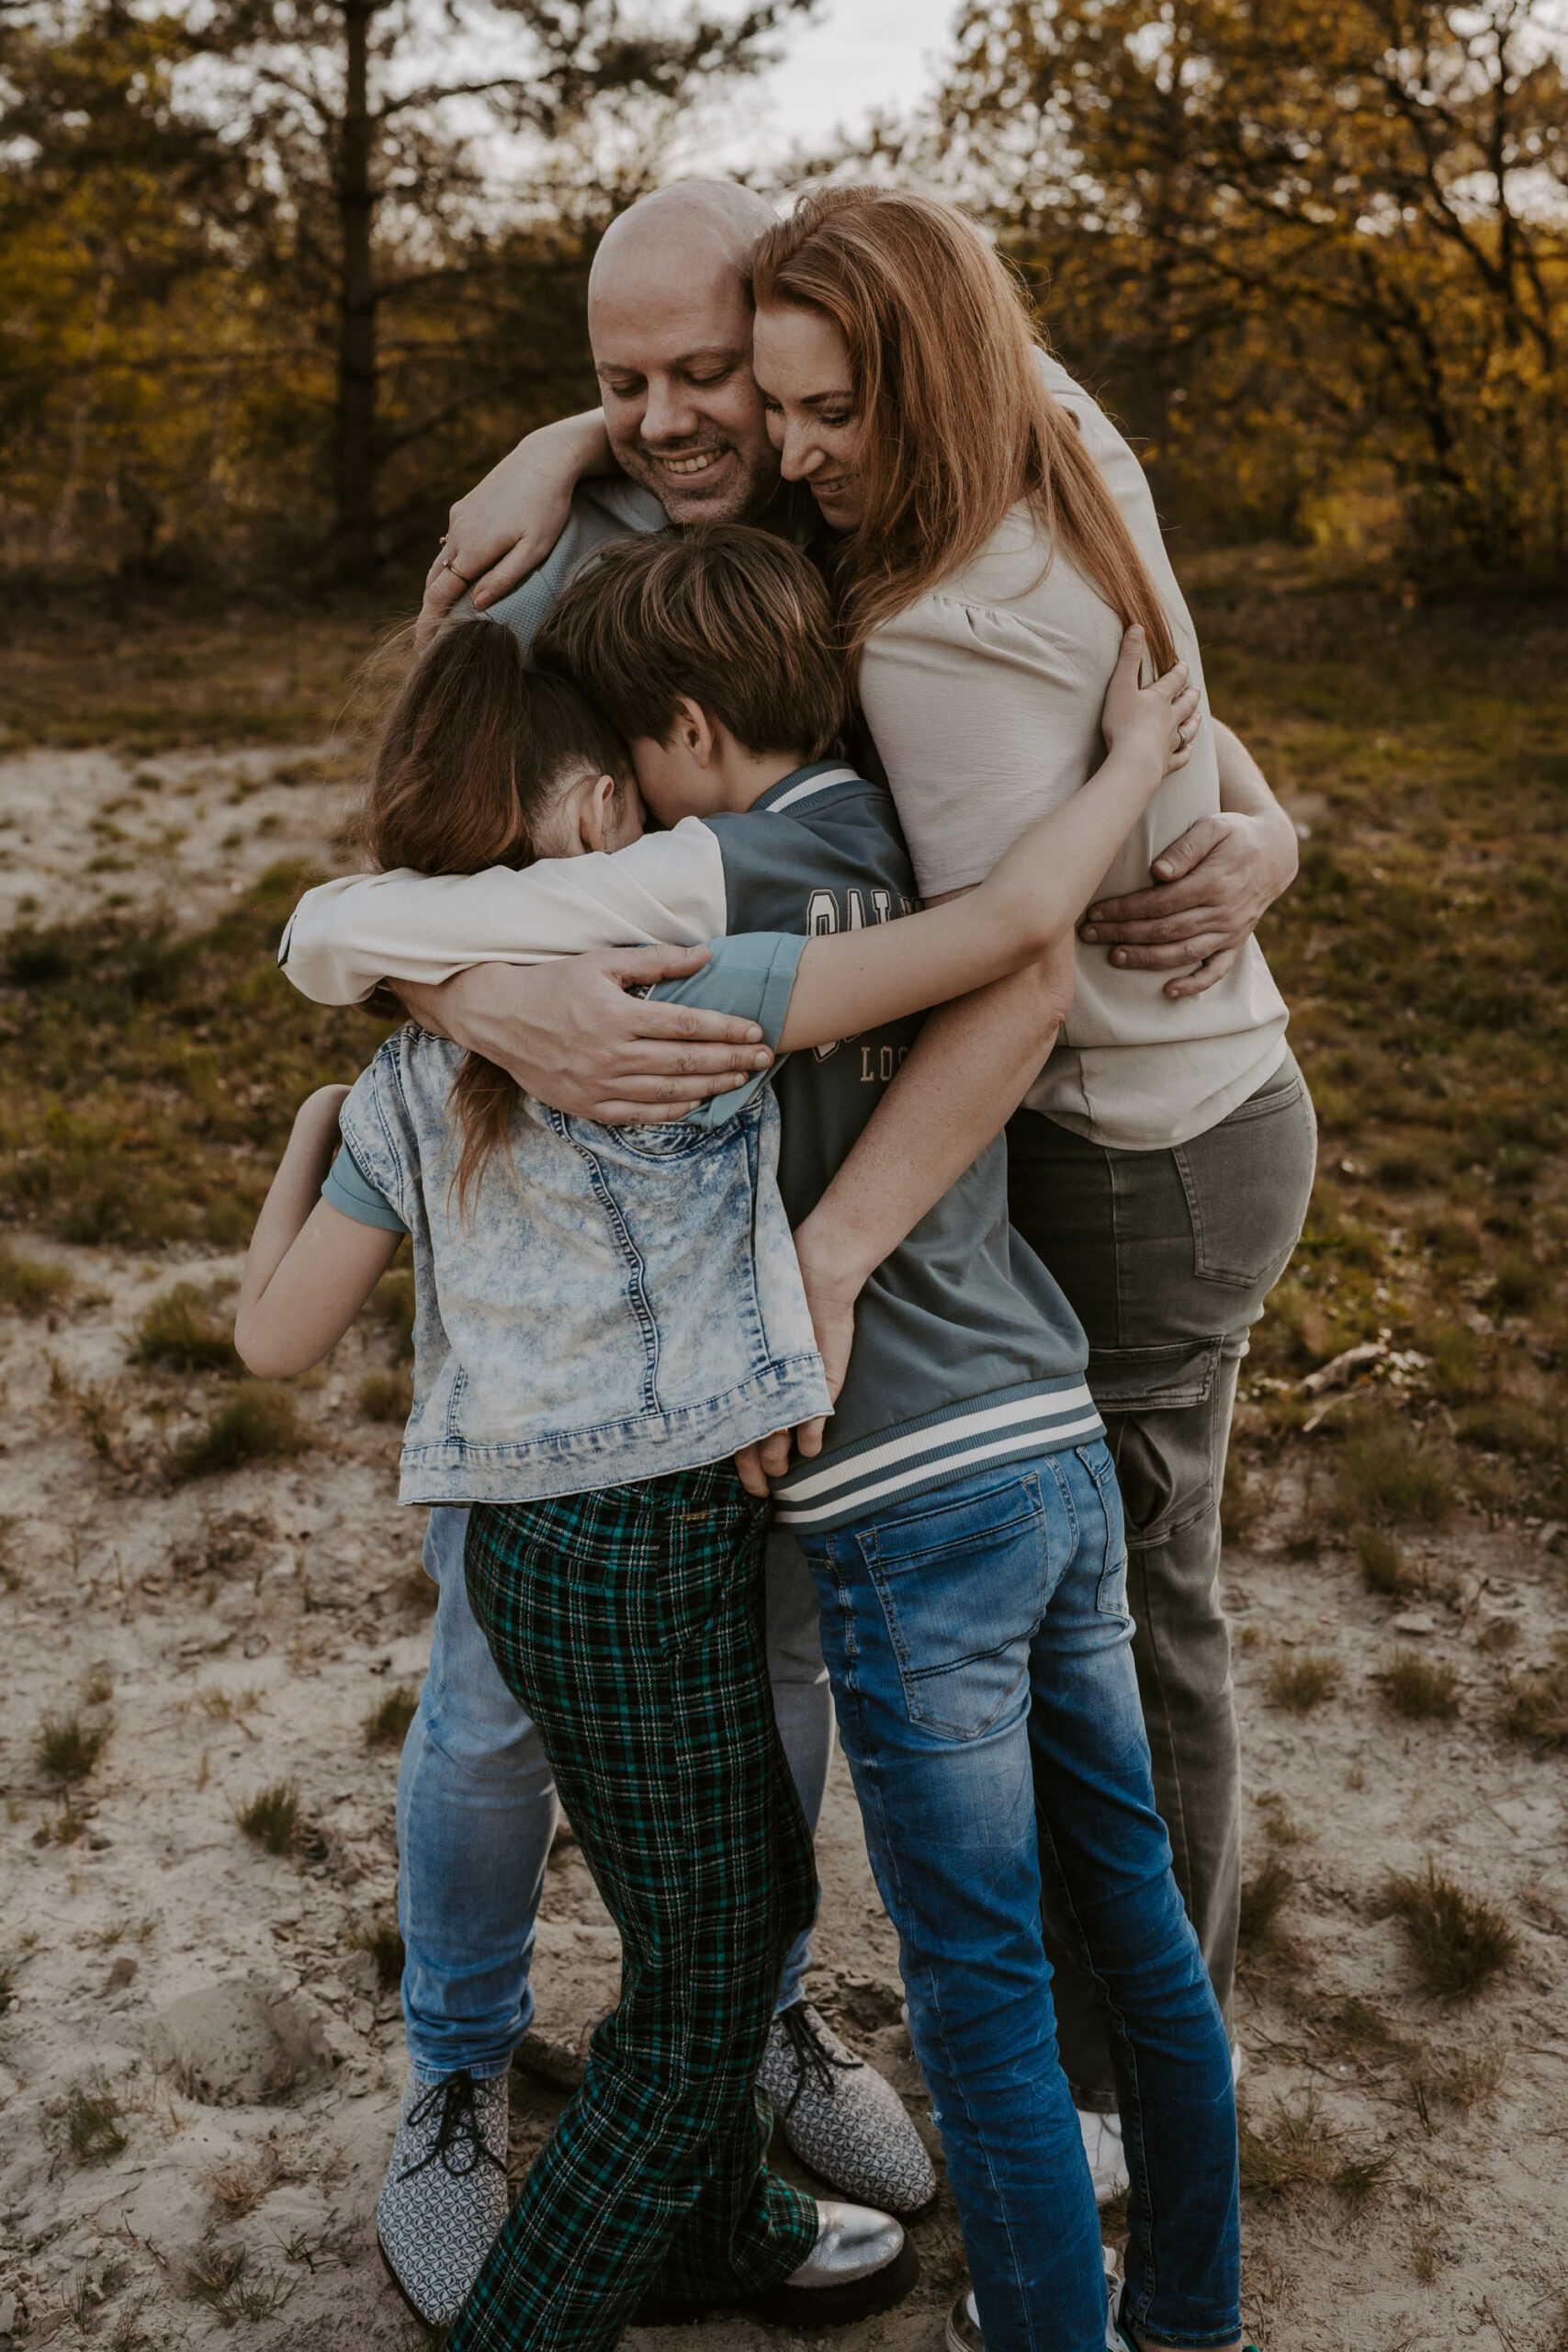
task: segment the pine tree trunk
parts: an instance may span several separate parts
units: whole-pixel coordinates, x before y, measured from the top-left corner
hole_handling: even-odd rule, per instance
[[[337,198],[341,245],[334,465],[335,568],[341,578],[367,578],[376,567],[377,424],[377,300],[372,264],[374,126],[369,109],[368,53],[370,24],[379,0],[344,0],[345,100],[338,162]]]

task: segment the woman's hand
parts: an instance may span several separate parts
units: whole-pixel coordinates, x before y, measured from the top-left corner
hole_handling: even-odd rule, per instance
[[[608,451],[599,413],[562,420],[531,433],[451,509],[441,549],[429,569],[415,641],[422,650],[465,593],[471,589],[475,608],[481,609],[513,588],[551,552],[567,523],[576,484],[586,473],[601,469]]]
[[[1101,730],[1108,751],[1147,750],[1157,764],[1156,778],[1186,766],[1197,730],[1201,695],[1198,688],[1189,684],[1189,666],[1182,661],[1147,685],[1139,683],[1147,648],[1144,630],[1135,625],[1124,632],[1118,660],[1108,687],[1101,714]]]

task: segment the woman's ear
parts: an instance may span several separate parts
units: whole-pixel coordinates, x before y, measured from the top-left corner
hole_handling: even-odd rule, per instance
[[[615,778],[606,774],[584,777],[570,789],[563,814],[572,841],[570,854],[603,852],[610,846],[618,788]]]

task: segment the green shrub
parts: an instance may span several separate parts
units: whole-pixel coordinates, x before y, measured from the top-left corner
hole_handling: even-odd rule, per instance
[[[1410,1720],[1451,1719],[1459,1713],[1459,1675],[1456,1668],[1449,1661],[1433,1661],[1411,1651],[1397,1654],[1380,1677],[1385,1697],[1397,1713]]]
[[[365,1374],[357,1385],[356,1399],[361,1410],[368,1419],[379,1422],[405,1419],[412,1405],[412,1387],[405,1374],[376,1370]]]
[[[1455,1509],[1456,1488],[1451,1468],[1440,1451],[1416,1436],[1393,1413],[1375,1409],[1364,1410],[1347,1423],[1337,1472],[1341,1512],[1350,1522],[1417,1522],[1434,1526],[1444,1524]]]
[[[30,1318],[38,1317],[59,1305],[73,1285],[70,1270],[60,1263],[38,1260],[19,1253],[9,1243],[0,1242],[0,1305]]]
[[[1288,1711],[1304,1715],[1328,1696],[1337,1684],[1339,1670],[1336,1661],[1324,1654],[1306,1651],[1280,1655],[1272,1662],[1268,1679],[1269,1693],[1275,1702]]]

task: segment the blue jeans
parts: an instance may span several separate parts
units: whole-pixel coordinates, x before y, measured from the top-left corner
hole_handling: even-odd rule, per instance
[[[1239,2331],[1239,2228],[1236,2132],[1229,2048],[1217,2004],[1172,1875],[1170,1841],[1156,1812],[1132,1652],[1122,1508],[1108,1449],[1097,1442],[973,1476],[852,1527],[801,1536],[821,1594],[823,1646],[876,1879],[899,1938],[912,2034],[934,2107],[960,2216],[987,2352],[1102,2352],[1106,2316],[1099,2221],[1077,2119],[1059,2058],[1042,1917],[1083,1968],[1107,2030],[1132,2180],[1125,2322],[1170,2346],[1232,2343]]]
[[[406,1950],[402,1991],[408,2052],[420,2075],[439,2078],[466,2068],[479,2079],[504,2073],[534,2015],[529,1974],[539,1901],[558,1814],[553,1781],[535,1725],[504,1684],[468,1605],[464,1573],[465,1510],[433,1510],[424,1547],[424,1568],[440,1588],[428,1674],[401,1755],[397,1805],[400,1924]],[[833,1736],[831,1702],[818,1639],[817,1595],[794,1539],[775,1533],[769,1538],[767,1570],[768,1661],[777,1723],[808,1826],[814,1834],[824,1793]],[[803,1935],[786,1959],[777,2007],[797,2000],[810,1952]]]

